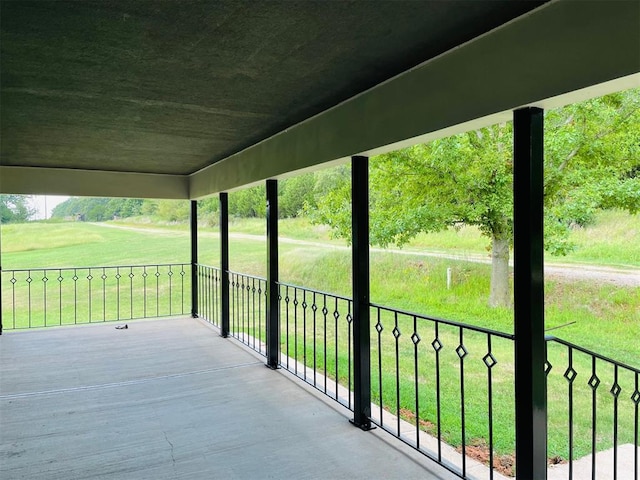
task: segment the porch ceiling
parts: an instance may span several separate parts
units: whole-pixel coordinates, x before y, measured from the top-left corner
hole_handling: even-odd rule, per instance
[[[360,153],[371,152],[426,134],[433,133],[517,107],[640,72],[639,5],[635,0],[625,2],[517,1],[269,1],[231,0],[170,2],[157,0],[33,1],[2,1],[1,6],[1,121],[0,192],[196,198]]]

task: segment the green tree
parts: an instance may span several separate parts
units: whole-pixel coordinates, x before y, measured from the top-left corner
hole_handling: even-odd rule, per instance
[[[482,234],[488,238],[492,261],[492,272],[489,305],[504,306],[511,302],[508,265],[513,238],[513,191],[512,124],[508,122],[419,145],[372,158],[370,163],[371,243],[385,246],[391,243],[403,245],[420,232],[431,232],[468,225],[477,227]],[[567,254],[573,247],[568,240],[571,227],[589,224],[598,209],[620,208],[635,214],[640,208],[640,89],[633,89],[546,112],[545,120],[545,249],[555,255]],[[330,225],[336,234],[347,238],[350,234],[350,186],[343,178],[319,202],[315,220]]]
[[[237,217],[247,218],[264,217],[266,214],[266,186],[263,184],[254,187],[241,190],[230,193],[228,199],[228,211],[229,215]]]
[[[315,206],[315,201],[314,190],[316,181],[313,173],[308,173],[289,178],[281,181],[279,185],[278,200],[279,214],[280,218],[293,218],[297,217],[303,213],[306,205],[307,208]]]
[[[0,223],[18,223],[28,221],[35,213],[35,209],[29,206],[30,196],[7,194],[2,194],[0,197]]]

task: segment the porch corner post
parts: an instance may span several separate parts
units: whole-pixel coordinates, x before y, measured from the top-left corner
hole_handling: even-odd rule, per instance
[[[198,249],[197,226],[197,201],[193,200],[190,203],[190,225],[191,247],[191,304],[192,302],[191,311],[191,315],[194,319],[198,317]]]
[[[516,467],[518,480],[543,480],[547,478],[547,392],[545,368],[544,302],[543,237],[543,109],[528,107],[514,111],[514,165],[513,169],[514,211],[514,309],[515,337]]]
[[[228,194],[224,192],[219,193],[220,219],[220,252],[221,256],[220,260],[221,282],[221,336],[225,338],[229,336],[229,327],[230,323],[229,314],[229,241],[228,206]]]
[[[267,343],[266,347],[267,357],[267,367],[274,369],[279,368],[280,332],[279,312],[278,261],[278,221],[277,180],[270,179],[266,181],[266,216],[267,256]]]
[[[368,157],[354,156],[352,160],[352,283],[353,305],[353,345],[354,377],[354,417],[351,421],[354,425],[364,430],[369,430],[373,428],[371,424],[371,390],[370,367],[370,297],[369,230]]]

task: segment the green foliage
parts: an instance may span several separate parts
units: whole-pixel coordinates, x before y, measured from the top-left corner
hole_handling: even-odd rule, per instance
[[[370,162],[371,242],[383,246],[390,244],[404,245],[421,232],[437,232],[451,227],[474,226],[490,239],[506,239],[512,241],[513,194],[512,123],[508,122],[392,152],[372,158]],[[565,255],[575,247],[568,240],[571,227],[589,225],[598,210],[619,208],[634,214],[640,210],[640,89],[633,89],[546,112],[545,120],[545,249],[552,254]],[[317,203],[318,210],[312,217],[314,221],[330,225],[337,236],[348,238],[350,231],[350,190],[348,177],[344,176],[331,183]]]
[[[278,197],[279,218],[294,218],[299,216],[304,213],[304,207],[311,208],[315,207],[314,187],[316,182],[314,174],[303,174],[281,181],[279,186]]]
[[[313,223],[327,225],[331,228],[335,237],[343,238],[350,242],[351,232],[351,206],[350,202],[351,194],[351,176],[349,166],[345,165],[335,167],[319,171],[314,174],[316,181],[313,192],[314,198],[314,204],[307,204],[304,210],[305,214]]]
[[[114,218],[125,218],[140,215],[142,211],[143,200],[139,199],[107,198],[79,197],[72,197],[54,207],[51,217],[60,219],[71,218],[88,221],[101,221],[110,220]]]
[[[506,306],[510,300],[508,278],[509,246],[513,245],[513,129],[511,121],[373,157],[370,162],[370,241],[383,247],[392,244],[402,246],[421,233],[431,233],[464,226],[477,228],[490,241],[494,266],[489,302],[493,306]],[[570,240],[571,228],[591,223],[597,211],[620,208],[634,214],[640,210],[640,89],[633,89],[546,112],[545,120],[545,176],[544,180],[545,250],[552,255],[566,255],[576,247]],[[329,225],[337,236],[349,239],[351,218],[350,186],[347,177],[341,177],[317,202],[317,211],[312,217],[313,221]]]
[[[181,222],[188,221],[190,213],[190,202],[185,200],[159,200],[155,202],[157,206],[156,208],[155,215],[159,220],[166,222]]]
[[[241,190],[230,193],[228,199],[228,212],[230,216],[243,217],[243,218],[262,217],[264,218],[266,213],[266,189],[265,185],[259,185],[254,187]]]
[[[552,253],[563,254],[574,246],[566,243],[567,231],[574,225],[585,226],[592,222],[597,211],[618,208],[636,214],[640,209],[640,117],[640,89],[633,89],[570,106],[548,113],[545,120],[549,126],[545,144],[545,198],[547,210],[546,223],[558,235],[548,236],[546,248]]]
[[[0,223],[20,223],[28,221],[35,213],[35,210],[29,206],[29,196],[6,194],[2,194],[0,197]]]

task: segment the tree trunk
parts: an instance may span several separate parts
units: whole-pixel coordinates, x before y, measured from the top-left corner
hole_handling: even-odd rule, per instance
[[[492,307],[506,307],[510,305],[512,299],[510,294],[509,281],[509,243],[507,239],[494,236],[492,239],[492,267],[490,291],[489,305]]]

